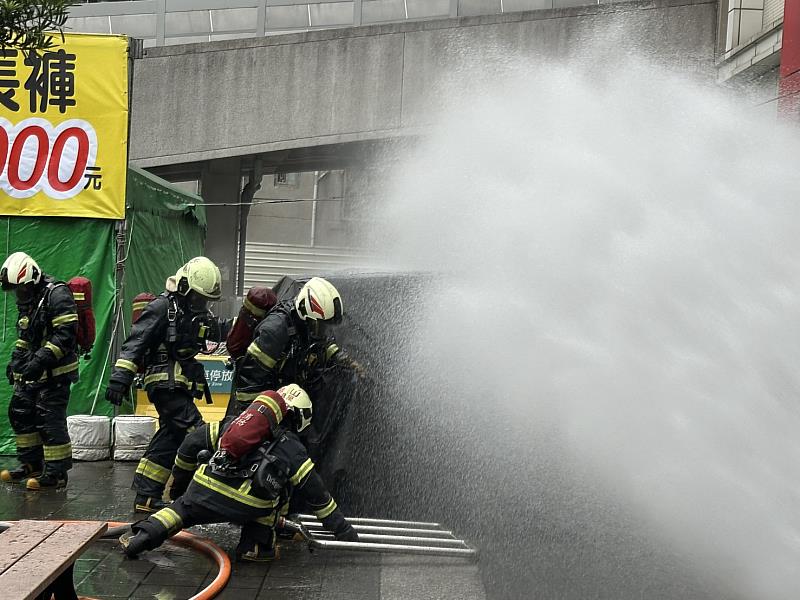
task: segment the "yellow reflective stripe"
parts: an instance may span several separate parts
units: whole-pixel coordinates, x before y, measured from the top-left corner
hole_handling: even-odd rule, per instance
[[[69,373],[78,369],[78,362],[74,362],[69,364],[59,367],[52,369],[51,372],[53,376],[61,375]]]
[[[274,526],[276,518],[276,514],[273,512],[270,516],[264,517],[259,518],[255,519],[255,522],[266,526]]]
[[[60,360],[65,355],[62,349],[48,341],[45,343],[44,347],[49,350],[54,354],[56,358]]]
[[[326,359],[330,359],[332,356],[338,352],[340,348],[339,349],[338,345],[332,343],[327,347],[325,352],[326,356]]]
[[[259,402],[267,406],[274,413],[277,423],[280,423],[283,417],[283,414],[277,402],[272,398],[268,396],[264,395],[259,395],[254,401]]]
[[[257,307],[249,301],[249,300],[246,296],[243,303],[245,308],[255,316],[260,318],[266,315],[266,310]]]
[[[176,455],[175,462],[175,466],[181,469],[188,471],[192,471],[196,468],[197,464],[183,460],[181,457]]]
[[[165,484],[168,480],[171,474],[170,470],[145,458],[142,458],[137,466],[136,473],[159,483]]]
[[[30,349],[30,343],[26,341],[21,339],[17,339],[15,343],[15,347],[22,349]]]
[[[297,485],[301,480],[307,476],[310,471],[314,468],[314,464],[310,458],[305,461],[290,479],[290,481],[293,485]]]
[[[133,373],[137,373],[138,369],[137,365],[132,361],[125,359],[119,358],[115,363],[115,367],[124,369],[129,371]]]
[[[330,501],[326,506],[321,509],[317,510],[313,510],[314,514],[318,519],[322,519],[327,517],[337,509],[337,504],[332,497]]]
[[[171,533],[182,528],[183,522],[179,514],[171,508],[167,507],[151,515],[157,520]]]
[[[146,376],[144,380],[144,385],[146,386],[152,383],[165,381],[169,380],[169,373],[158,373]],[[174,378],[175,382],[182,383],[188,387],[190,381],[183,375],[177,362],[175,366]]]
[[[255,398],[259,396],[259,392],[244,392],[236,391],[236,400],[243,403],[246,402],[252,402]]]
[[[252,342],[247,349],[247,353],[251,355],[268,368],[273,368],[277,361],[268,355],[259,348],[256,342]]]
[[[139,301],[141,302],[136,302],[132,304],[132,307],[134,311],[144,309],[149,303],[149,301]]]
[[[81,301],[85,300],[85,293],[81,292],[73,292],[73,299],[77,301]]]
[[[33,432],[35,433],[19,434],[16,435],[16,444],[18,448],[27,448],[34,447],[42,445],[42,440],[38,432]]]
[[[44,445],[43,448],[44,457],[45,461],[54,461],[61,460],[72,457],[72,448],[70,443],[61,445],[53,446]]]
[[[71,314],[66,314],[58,316],[53,318],[51,322],[53,326],[57,326],[69,323],[78,321],[78,315],[75,313],[69,313]]]
[[[243,493],[238,489],[234,488],[205,475],[206,465],[201,465],[194,475],[193,480],[197,483],[211,490],[234,500],[252,507],[265,509],[276,507],[277,501],[263,500]],[[249,479],[246,483],[250,484]],[[246,487],[243,484],[242,488]]]
[[[216,421],[209,424],[209,435],[211,446],[212,448],[216,448],[219,436],[219,432],[220,422]]]

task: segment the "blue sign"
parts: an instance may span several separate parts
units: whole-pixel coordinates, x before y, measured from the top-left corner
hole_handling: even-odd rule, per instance
[[[233,371],[225,368],[227,357],[223,360],[198,357],[199,361],[203,364],[207,381],[212,394],[230,394],[232,385]]]

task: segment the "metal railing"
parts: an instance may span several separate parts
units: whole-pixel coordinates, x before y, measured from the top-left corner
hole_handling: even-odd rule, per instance
[[[466,16],[474,16],[599,4],[613,0],[113,0],[78,4],[71,8],[66,27],[77,32],[123,34],[143,39],[146,47],[240,38],[332,28]]]

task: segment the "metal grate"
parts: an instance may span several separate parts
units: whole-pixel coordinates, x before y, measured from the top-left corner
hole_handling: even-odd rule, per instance
[[[301,534],[309,544],[310,549],[323,548],[364,552],[410,554],[461,557],[477,561],[479,551],[470,547],[462,540],[455,537],[451,531],[445,529],[438,523],[417,522],[362,518],[348,518],[348,521],[359,534],[359,542],[336,541],[333,535],[327,532],[319,521],[312,515],[299,515],[300,522],[285,520],[284,526]]]

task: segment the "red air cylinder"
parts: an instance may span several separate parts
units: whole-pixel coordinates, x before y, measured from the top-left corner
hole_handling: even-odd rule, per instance
[[[262,287],[251,287],[243,301],[243,305],[234,324],[227,337],[226,343],[229,354],[235,359],[242,357],[253,340],[255,328],[266,315],[277,303],[277,296],[270,288]]]
[[[70,279],[67,283],[75,301],[77,309],[78,323],[76,339],[79,352],[88,358],[96,338],[96,328],[92,305],[92,286],[91,281],[87,278],[78,276]]]

